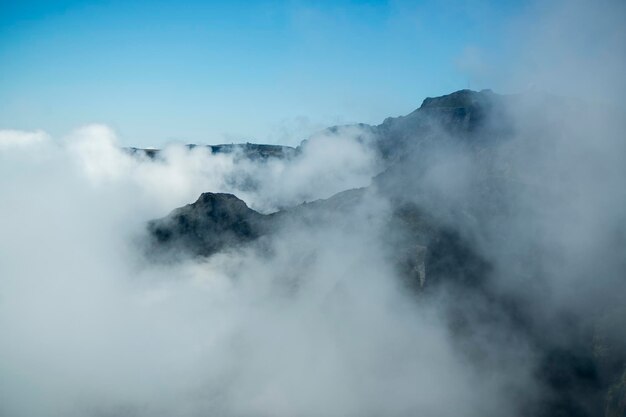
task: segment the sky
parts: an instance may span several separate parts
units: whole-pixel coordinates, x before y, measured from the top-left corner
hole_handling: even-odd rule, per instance
[[[226,143],[246,141],[296,145],[312,133],[329,125],[359,122],[378,124],[386,117],[407,114],[419,106],[425,97],[449,93],[463,88],[509,90],[516,88],[501,81],[507,58],[506,35],[512,19],[525,12],[526,3],[511,1],[241,1],[87,1],[65,0],[54,1],[0,0],[0,129],[43,130],[57,137],[89,123],[103,123],[114,129],[124,146],[161,146],[170,141],[190,143]]]

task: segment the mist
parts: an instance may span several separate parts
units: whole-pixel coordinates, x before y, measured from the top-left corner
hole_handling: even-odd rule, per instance
[[[290,225],[271,239],[272,255],[250,248],[219,254],[208,259],[156,265],[145,261],[139,240],[147,220],[163,214],[164,208],[184,203],[204,189],[228,190],[225,178],[274,172],[275,166],[234,163],[235,156],[216,155],[179,148],[168,149],[164,161],[137,160],[115,146],[115,135],[102,125],[83,128],[59,141],[52,139],[15,143],[31,134],[5,132],[1,186],[8,198],[2,199],[2,275],[0,313],[3,336],[1,345],[2,412],[7,415],[360,415],[428,413],[449,415],[464,410],[483,415],[497,405],[474,398],[476,381],[485,373],[465,363],[452,346],[436,305],[417,305],[398,283],[379,243],[388,206],[373,194],[356,213],[338,217],[322,227]],[[333,159],[313,147],[288,168],[294,188],[283,187],[280,194],[265,193],[264,199],[248,192],[250,203],[269,208],[302,196],[311,180],[310,166],[332,168]],[[334,187],[368,185],[358,182],[376,172],[375,160],[356,142],[341,136],[332,144],[342,168],[355,167],[336,176]],[[480,389],[499,391],[497,378]],[[319,175],[312,191],[324,192]]]
[[[468,416],[619,415],[620,382],[626,374],[626,312],[622,298],[626,292],[626,152],[623,86],[625,29],[615,21],[625,16],[622,3],[606,1],[595,7],[581,2],[542,9],[513,26],[518,68],[505,76],[516,86],[530,81],[538,86],[522,93],[493,98],[503,105],[486,115],[487,131],[461,135],[433,117],[424,136],[407,136],[407,147],[392,161],[381,155],[374,130],[358,125],[320,131],[302,143],[294,157],[251,159],[240,153],[212,153],[208,147],[167,144],[156,159],[127,151],[108,125],[86,125],[60,138],[41,131],[0,130],[0,415],[5,416]],[[163,256],[152,247],[146,224],[196,200],[203,192],[232,193],[260,214],[287,212],[272,232],[250,243],[229,247],[209,256]],[[455,248],[468,263],[458,266],[442,255],[441,269],[426,271],[425,282],[410,282],[397,262],[404,250],[412,256],[423,246],[433,260],[435,248]],[[409,228],[397,222],[398,212],[409,206],[436,232],[415,245]],[[357,188],[350,204],[320,208],[320,201]],[[528,23],[538,27],[535,35],[523,38]],[[590,62],[591,55],[606,63],[599,68]],[[576,38],[585,54],[567,42]],[[299,216],[298,207],[310,208]]]

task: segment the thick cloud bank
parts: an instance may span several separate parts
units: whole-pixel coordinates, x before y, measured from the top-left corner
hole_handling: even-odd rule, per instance
[[[622,120],[613,113],[545,95],[507,97],[505,113],[513,128],[502,136],[458,136],[435,123],[425,136],[412,138],[405,153],[393,162],[383,162],[369,137],[357,128],[343,129],[309,140],[295,158],[249,160],[238,154],[213,154],[205,149],[170,146],[156,160],[119,149],[114,132],[103,126],[87,126],[59,140],[40,133],[2,132],[0,226],[0,326],[1,410],[10,416],[159,415],[291,416],[436,415],[498,416],[535,414],[535,410],[563,409],[563,397],[576,411],[598,402],[579,378],[570,362],[589,353],[594,345],[619,352],[623,349],[620,298],[624,291],[626,196],[619,184],[626,175]],[[208,190],[236,193],[260,211],[269,212],[354,187],[367,187],[349,210],[321,214],[314,223],[291,218],[271,235],[252,245],[229,248],[210,257],[161,262],[146,256],[146,223]],[[390,253],[399,247],[389,243],[406,232],[390,226],[399,204],[412,203],[429,213],[434,223],[446,225],[490,266],[480,272],[479,281],[460,284],[451,279],[467,273],[439,274],[430,291],[418,293],[408,288]],[[576,376],[567,390],[552,380],[555,359]],[[599,369],[599,380],[615,372]]]
[[[253,248],[220,254],[206,260],[154,265],[144,259],[141,238],[147,221],[209,189],[228,190],[229,178],[264,175],[270,184],[245,192],[252,207],[272,208],[297,199],[323,196],[341,188],[367,185],[378,169],[372,150],[347,136],[334,137],[330,154],[317,146],[330,146],[325,139],[307,146],[300,158],[291,162],[234,162],[236,157],[180,148],[167,149],[162,161],[135,158],[116,147],[114,134],[104,126],[88,126],[63,139],[30,140],[35,134],[3,131],[6,144],[1,160],[0,246],[0,326],[1,410],[6,416],[163,415],[403,415],[421,412],[434,415],[492,415],[508,398],[503,392],[487,402],[483,398],[501,390],[502,375],[470,366],[454,349],[438,308],[429,304],[417,305],[396,279],[379,243],[388,208],[384,199],[372,194],[357,212],[321,227],[288,227],[270,242],[271,254]]]
[[[251,204],[267,209],[293,198],[313,198],[348,187],[367,185],[375,172],[370,154],[356,142],[344,137],[333,143],[333,155],[321,154],[313,145],[311,153],[289,166],[279,162],[235,165],[233,157],[177,148],[167,149],[164,162],[138,161],[115,146],[113,132],[100,125],[81,129],[59,143],[36,133],[2,132],[1,176],[1,274],[0,292],[2,412],[7,415],[194,415],[208,413],[286,415],[306,413],[362,413],[359,390],[371,390],[355,373],[364,365],[382,373],[391,348],[400,350],[418,335],[405,335],[400,324],[395,324],[393,304],[370,311],[371,297],[393,300],[394,286],[382,280],[384,265],[366,257],[358,296],[349,289],[350,302],[326,299],[346,277],[332,265],[343,243],[365,245],[353,236],[311,259],[306,269],[293,267],[294,256],[311,257],[312,247],[298,247],[310,241],[308,236],[293,237],[291,244],[283,243],[271,261],[250,254],[224,255],[203,263],[153,267],[143,262],[135,241],[148,220],[190,200],[206,189],[228,191],[229,178],[265,176],[274,191],[246,192]],[[311,288],[298,300],[291,300],[277,282],[282,273],[286,278],[306,282],[301,273],[318,279],[306,280]],[[437,343],[445,347],[445,333],[426,323],[422,330],[440,335],[423,349],[438,357]],[[368,324],[372,318],[381,321],[391,338],[407,338],[401,345],[381,338]],[[414,374],[408,369],[397,375],[393,371],[383,386]],[[343,315],[357,326],[348,333],[340,327],[353,327],[339,320]],[[370,365],[368,351],[382,357]]]

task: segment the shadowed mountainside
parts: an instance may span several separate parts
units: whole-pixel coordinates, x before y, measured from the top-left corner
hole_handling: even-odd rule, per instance
[[[544,331],[546,324],[537,323],[525,300],[495,290],[491,284],[493,267],[481,254],[465,225],[489,224],[490,218],[512,216],[511,195],[533,185],[515,183],[506,175],[508,167],[494,163],[497,145],[505,142],[517,132],[511,113],[518,111],[519,96],[498,95],[488,90],[477,92],[462,90],[445,96],[425,99],[420,108],[405,116],[387,119],[379,126],[357,125],[360,129],[372,138],[372,144],[385,163],[385,169],[368,188],[344,191],[328,199],[316,201],[266,215],[254,211],[232,194],[203,193],[196,202],[175,210],[164,218],[150,222],[151,250],[157,255],[176,253],[185,256],[210,256],[217,252],[253,244],[260,238],[278,233],[284,225],[316,225],[349,218],[365,204],[365,197],[388,201],[391,209],[382,238],[390,260],[407,286],[419,297],[444,288],[460,301],[449,310],[450,325],[462,341],[471,342],[477,326],[484,322],[523,338],[540,353],[538,379],[547,393],[541,403],[527,405],[527,416],[591,416],[626,417],[626,357],[623,340],[612,336],[618,326],[603,318],[588,328],[577,328],[574,317],[562,316],[549,323],[565,335],[560,340]],[[469,194],[462,197],[442,195],[424,179],[431,160],[447,142],[462,147],[476,163]],[[296,149],[269,145],[221,145],[210,147],[212,153],[241,151],[245,158],[293,157],[300,152],[304,143]],[[547,95],[535,99],[555,106],[566,105],[562,100]],[[478,313],[459,300],[471,300],[487,307]],[[342,127],[331,127],[328,132],[337,132]]]

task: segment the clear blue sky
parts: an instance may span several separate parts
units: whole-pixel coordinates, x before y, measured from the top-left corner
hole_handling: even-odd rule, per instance
[[[407,113],[418,107],[424,97],[447,93],[469,86],[474,89],[502,87],[484,81],[495,60],[507,58],[502,42],[508,20],[525,9],[524,2],[489,1],[180,1],[136,0],[114,1],[50,1],[0,0],[0,129],[42,129],[59,136],[85,123],[100,122],[114,127],[125,145],[158,146],[169,140],[199,143],[246,141],[296,143],[312,131],[326,125],[354,122],[379,123],[386,117]]]

